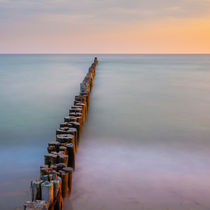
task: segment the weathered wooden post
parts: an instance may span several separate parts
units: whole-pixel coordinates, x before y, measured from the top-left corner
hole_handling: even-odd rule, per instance
[[[58,141],[61,143],[70,143],[74,144],[75,148],[76,151],[76,146],[77,146],[73,135],[71,134],[58,134],[60,135],[56,135],[57,142]]]
[[[59,154],[58,157],[58,162],[60,163],[64,163],[67,168],[68,165],[68,160],[69,156],[64,154]],[[66,147],[66,149],[67,149],[67,148]]]
[[[44,175],[39,178],[44,182],[47,181],[49,181],[49,176],[48,175]]]
[[[68,116],[64,118],[64,122],[71,122],[69,123],[73,122],[77,122],[76,117],[72,116]]]
[[[71,122],[72,127],[76,128],[77,130],[78,135],[80,135],[81,127],[83,127],[79,124],[81,123],[75,122]]]
[[[84,120],[85,115],[83,113],[79,112],[73,112],[69,113],[69,116],[72,117],[72,116],[77,119],[77,123],[78,121],[82,126],[82,124]],[[81,120],[78,120],[78,118],[81,118]]]
[[[75,107],[71,108],[69,111],[69,114],[72,113],[80,112],[82,115],[83,111],[81,108],[73,108]]]
[[[69,127],[73,126],[71,124],[71,122],[64,122],[60,124],[60,128]]]
[[[41,166],[40,167],[40,175],[41,177],[45,175],[48,175],[49,173],[49,169],[48,165],[43,165]]]
[[[89,99],[90,97],[89,96],[90,92],[86,93],[88,92],[82,92],[80,93],[84,98],[85,96],[85,101],[87,105],[88,108],[89,105]],[[84,102],[83,101],[83,103],[84,103]]]
[[[63,208],[63,200],[62,193],[62,189],[58,192],[54,207],[54,210],[62,210]]]
[[[98,64],[98,61],[96,56],[94,59],[94,63]]]
[[[62,188],[62,182],[61,177],[58,176],[55,180],[52,181],[52,182],[54,186],[54,200],[56,200],[59,193],[60,190],[61,192]]]
[[[43,182],[42,180],[38,179],[36,180],[32,180],[31,183],[31,199],[32,201],[41,200],[41,185]]]
[[[57,167],[56,164],[54,164],[50,166],[50,169],[53,171],[57,171]]]
[[[77,129],[72,127],[61,127],[61,128],[56,130],[56,135],[63,134],[70,134],[74,135],[75,143],[76,145],[75,146],[77,147],[78,140]],[[67,125],[71,126],[73,125],[69,124]]]
[[[49,181],[52,181],[57,179],[57,174],[56,170],[51,170],[48,176],[49,177]]]
[[[84,112],[85,116],[86,119],[87,115],[87,107],[86,103],[78,102],[74,101],[74,105],[76,106],[80,106],[83,107]]]
[[[49,205],[46,201],[38,200],[36,201],[32,201],[34,202],[28,201],[26,201],[24,205],[24,210],[49,210]]]
[[[71,134],[59,134],[57,135],[56,136],[56,140],[61,143],[74,143],[74,136]]]
[[[62,180],[62,194],[64,198],[67,196],[68,192],[68,178],[69,174],[62,170],[59,171],[60,175],[60,176]]]
[[[69,192],[71,195],[72,186],[72,182],[73,168],[69,167],[68,167],[61,169],[69,174],[69,176],[68,179],[69,177],[68,182]]]
[[[75,97],[75,101],[81,102],[84,103],[86,102],[85,98],[80,95],[76,96]]]
[[[73,144],[71,143],[66,145],[67,149],[67,152],[69,157],[68,166],[74,169],[75,171],[75,149]]]
[[[53,141],[48,143],[48,147],[52,147],[50,146],[55,147],[55,151],[58,151],[60,144],[58,141]]]
[[[59,171],[66,167],[64,163],[59,163],[55,166],[57,166],[57,171]]]
[[[51,165],[55,165],[57,162],[57,155],[54,154],[55,152],[47,154],[44,155],[45,161],[45,165],[48,165],[50,168]]]
[[[48,149],[48,153],[50,153],[54,151],[56,151],[56,147],[54,146],[48,146],[47,151]]]
[[[53,183],[48,181],[45,181],[47,182],[43,182],[41,185],[41,188],[42,200],[44,200],[48,202],[50,207],[53,203],[54,199],[53,195],[54,193]]]
[[[67,153],[67,148],[64,146],[60,146],[59,148],[59,152],[62,152],[65,156]]]

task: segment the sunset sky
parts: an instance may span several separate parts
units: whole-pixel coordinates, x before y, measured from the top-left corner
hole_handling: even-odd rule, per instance
[[[0,0],[0,53],[210,53],[210,0],[105,0],[7,0]]]

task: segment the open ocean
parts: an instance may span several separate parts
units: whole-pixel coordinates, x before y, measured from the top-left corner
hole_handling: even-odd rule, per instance
[[[210,55],[97,55],[99,62],[90,101],[88,119],[84,126],[76,162],[76,170],[73,175],[73,190],[71,199],[67,198],[64,203],[64,210],[210,210]],[[0,210],[23,209],[24,201],[29,200],[29,192],[30,180],[39,177],[39,166],[43,164],[44,155],[47,151],[47,143],[55,139],[55,130],[63,120],[73,102],[74,96],[79,93],[79,85],[86,73],[95,55],[0,55]]]

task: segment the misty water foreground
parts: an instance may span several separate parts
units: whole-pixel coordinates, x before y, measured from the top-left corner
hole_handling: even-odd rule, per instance
[[[93,88],[88,118],[82,133],[81,142],[76,162],[76,169],[73,179],[73,190],[71,199],[67,198],[64,203],[64,209],[75,210],[83,209],[88,210],[98,209],[105,210],[135,210],[139,209],[148,210],[206,210],[210,208],[210,96],[210,55],[98,55],[99,62]],[[40,55],[32,56],[4,57],[0,56],[1,96],[0,159],[1,172],[0,195],[1,209],[14,209],[14,207],[20,207],[28,195],[30,179],[38,177],[39,167],[43,162],[43,155],[46,151],[47,142],[55,138],[55,130],[66,114],[75,94],[79,91],[79,84],[92,60],[93,55]]]

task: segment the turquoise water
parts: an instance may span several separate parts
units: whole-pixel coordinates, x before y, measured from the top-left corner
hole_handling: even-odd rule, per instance
[[[22,209],[24,201],[28,199],[29,189],[29,184],[31,179],[39,177],[39,167],[43,162],[43,156],[47,151],[47,142],[55,140],[55,131],[68,113],[68,110],[72,104],[74,96],[79,92],[79,84],[87,72],[88,68],[94,56],[78,56],[74,55],[70,56],[62,55],[0,55],[0,123],[0,191],[0,209],[13,209],[18,207]]]
[[[71,199],[65,199],[64,209],[107,210],[126,209],[162,210],[166,209],[179,210],[206,210],[210,208],[210,96],[210,55],[98,55],[100,63],[97,69],[87,123],[83,130],[81,143],[77,158],[77,168],[73,178],[73,191]],[[1,114],[0,123],[0,176],[1,180],[0,187],[0,201],[1,209],[13,209],[22,205],[23,201],[27,199],[30,179],[38,176],[40,163],[42,164],[47,142],[55,138],[55,130],[66,114],[75,94],[79,92],[79,84],[86,73],[94,55],[0,55],[0,110]]]

